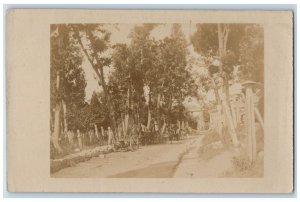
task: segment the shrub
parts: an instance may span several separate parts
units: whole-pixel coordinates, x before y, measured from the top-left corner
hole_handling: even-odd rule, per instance
[[[248,159],[246,156],[242,155],[243,156],[233,157],[232,162],[235,169],[241,172],[247,171],[247,170],[251,169],[251,168],[253,165]]]

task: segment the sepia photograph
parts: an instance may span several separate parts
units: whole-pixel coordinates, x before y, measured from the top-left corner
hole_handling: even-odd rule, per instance
[[[228,23],[191,23],[112,23],[50,24],[50,132],[49,136],[50,152],[50,172],[52,178],[260,178],[264,176],[264,27],[260,24]]]
[[[293,11],[219,10],[128,10],[82,9],[10,9],[6,16],[6,70],[7,152],[7,191],[12,192],[42,192],[147,193],[205,194],[236,193],[256,194],[261,193],[292,193],[294,189],[293,76]]]

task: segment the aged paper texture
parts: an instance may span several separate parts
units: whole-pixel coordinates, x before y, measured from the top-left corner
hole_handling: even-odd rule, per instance
[[[171,193],[289,193],[293,191],[293,13],[288,11],[246,11],[154,10],[106,10],[12,9],[6,13],[6,53],[7,155],[7,189],[11,192],[142,192]]]

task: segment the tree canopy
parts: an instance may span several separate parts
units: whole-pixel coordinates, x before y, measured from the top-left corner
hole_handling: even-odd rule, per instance
[[[151,125],[153,121],[157,121],[160,127],[166,123],[177,123],[177,121],[189,121],[193,120],[186,112],[185,101],[191,97],[196,97],[199,101],[204,102],[199,97],[205,96],[210,90],[214,90],[216,96],[220,97],[219,91],[224,86],[224,91],[228,98],[230,82],[237,81],[251,80],[263,82],[264,50],[264,36],[262,26],[254,24],[196,24],[196,30],[188,39],[184,33],[180,24],[172,24],[170,33],[161,39],[157,39],[151,35],[152,31],[163,24],[138,24],[133,27],[128,37],[129,43],[110,43],[111,30],[107,29],[104,24],[62,24],[60,25],[51,25],[51,83],[50,87],[51,95],[50,105],[51,109],[51,130],[53,130],[54,121],[58,116],[62,118],[59,125],[68,125],[69,130],[89,131],[94,125],[112,128],[115,135],[125,125]],[[91,69],[95,74],[100,89],[99,93],[95,90],[90,98],[86,99],[85,90],[87,83],[82,65],[83,59],[87,60]],[[191,44],[201,62],[191,59],[189,48]],[[199,68],[206,68],[205,72],[193,75],[192,67]],[[219,104],[218,98],[216,102],[210,102],[204,107],[212,108]],[[230,104],[224,105],[224,109],[230,116]],[[107,73],[106,69],[110,69],[110,73]]]

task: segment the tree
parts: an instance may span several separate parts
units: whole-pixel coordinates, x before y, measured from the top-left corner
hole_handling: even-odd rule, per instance
[[[106,127],[108,127],[110,121],[108,117],[109,117],[108,115],[109,113],[105,105],[101,99],[103,95],[100,93],[93,92],[90,103],[90,107],[91,111],[90,116],[91,116],[90,123],[92,125],[96,124],[97,125],[100,127],[100,125]]]
[[[66,133],[69,127],[74,128],[73,119],[69,117],[76,112],[84,103],[85,91],[86,83],[83,70],[81,66],[82,62],[82,56],[79,49],[76,45],[70,34],[70,27],[67,25],[51,25],[51,45],[50,84],[50,90],[51,94],[50,98],[51,120],[51,140],[56,150],[60,153],[63,151],[58,142],[61,131],[61,127],[62,125]]]
[[[236,137],[236,134],[232,119],[229,100],[229,85],[228,81],[232,73],[233,65],[238,63],[238,60],[235,59],[235,54],[239,54],[239,44],[243,36],[244,32],[245,25],[225,24],[197,24],[197,30],[191,38],[192,43],[196,51],[203,55],[207,57],[207,62],[212,63],[215,59],[217,55],[218,62],[219,62],[217,74],[222,78],[224,86],[223,91],[226,97],[222,100],[220,100],[217,87],[213,84],[216,97],[219,103],[222,104],[222,108],[225,115],[227,124],[232,141],[235,146],[239,143]],[[209,65],[211,68],[215,65]],[[215,83],[215,82],[212,77],[212,82]]]
[[[264,32],[263,27],[257,24],[248,25],[245,29],[245,34],[241,43],[240,44],[240,69],[241,75],[240,73],[240,78],[244,80],[252,80],[262,84],[264,83]],[[259,100],[258,107],[261,115],[264,116],[264,98],[262,95]]]
[[[142,97],[144,94],[144,89],[148,89],[148,93],[147,98],[145,96],[145,101],[147,101],[147,127],[149,130],[152,117],[151,113],[153,106],[153,99],[152,95],[153,87],[151,84],[153,80],[153,72],[157,69],[158,57],[157,59],[158,51],[158,44],[156,40],[150,38],[151,32],[157,24],[142,24],[144,25],[134,27],[129,36],[131,39],[130,49],[131,51],[131,60],[129,60],[134,69],[142,79],[143,85],[138,85],[143,88],[136,92],[142,92]],[[139,108],[143,107],[143,103],[139,102]]]
[[[92,67],[98,78],[98,83],[102,88],[105,101],[105,106],[106,104],[109,114],[110,124],[115,135],[116,131],[115,116],[114,113],[113,106],[111,102],[111,94],[107,86],[104,73],[104,68],[109,66],[111,62],[110,57],[105,56],[103,53],[109,48],[109,44],[110,32],[103,28],[103,25],[99,24],[76,24],[72,25],[74,32],[74,36],[80,45],[85,55]]]
[[[162,117],[172,117],[171,112],[176,105],[180,109],[185,98],[190,95],[195,94],[196,90],[196,85],[195,85],[188,68],[187,59],[188,52],[187,49],[187,42],[179,24],[175,24],[172,26],[171,35],[159,41],[150,38],[150,32],[154,25],[152,24],[147,24],[142,27],[136,27],[131,34],[132,38],[131,49],[133,61],[131,64],[143,79],[144,87],[148,87],[148,111],[147,126],[150,128],[151,114],[154,114],[154,118],[159,122],[166,122]],[[137,86],[141,86],[139,81]],[[179,118],[184,116],[175,116]]]
[[[159,58],[160,64],[158,65],[157,78],[154,80],[155,90],[154,94],[156,94],[158,103],[162,100],[163,105],[171,112],[174,106],[178,109],[182,109],[183,103],[186,97],[191,96],[196,96],[197,88],[191,75],[187,59],[188,52],[187,47],[187,42],[179,24],[173,24],[171,32],[171,36],[166,38],[160,42],[160,53]],[[181,112],[181,116],[175,116],[178,117],[183,117],[183,111],[179,110]]]
[[[150,32],[154,26],[153,24],[145,24],[134,27],[129,36],[131,39],[130,45],[124,44],[117,44],[113,46],[114,50],[112,56],[112,64],[115,70],[112,74],[109,80],[109,88],[112,90],[114,107],[116,111],[118,122],[121,122],[124,131],[128,132],[129,125],[133,124],[134,122],[138,124],[143,121],[143,110],[145,106],[144,87],[147,83],[146,76],[146,71],[154,68],[148,56],[154,55],[151,49],[154,41],[149,39]]]
[[[126,117],[124,122],[137,123],[144,122],[150,129],[150,124],[153,117],[159,122],[165,122],[165,118],[181,117],[185,117],[182,108],[184,99],[195,91],[196,86],[191,76],[187,63],[187,43],[179,25],[174,25],[170,36],[158,41],[150,37],[150,33],[155,25],[151,24],[145,24],[134,27],[130,34],[131,40],[131,44],[115,44],[112,59],[112,63],[115,70],[109,80],[109,85],[113,92],[113,97],[114,109],[117,110],[118,117]]]
[[[195,51],[202,55],[208,66],[217,67],[211,63],[218,59],[217,71],[212,72],[217,73],[223,78],[226,96],[227,101],[228,99],[228,87],[229,89],[228,80],[231,78],[234,65],[239,65],[240,44],[243,40],[246,25],[236,24],[197,24],[197,29],[195,33],[191,37],[191,41],[194,47]]]
[[[109,80],[109,87],[112,92],[114,109],[117,116],[117,122],[122,126],[122,130],[127,134],[128,127],[129,121],[129,117],[132,113],[132,81],[131,74],[132,74],[131,70],[131,66],[129,66],[128,59],[130,55],[129,49],[126,44],[115,44],[112,56],[112,63],[114,67],[114,71]]]
[[[252,25],[248,25],[245,29],[245,35],[244,35],[241,43],[240,44],[240,57],[241,63],[240,61],[242,75],[242,79],[247,79],[262,83],[265,81],[263,81],[264,55],[264,34],[263,29],[264,28],[259,25],[256,24]]]

